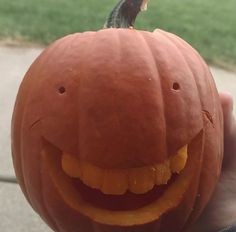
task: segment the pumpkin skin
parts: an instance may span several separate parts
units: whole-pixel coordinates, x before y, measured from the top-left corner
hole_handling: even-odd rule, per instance
[[[26,74],[18,92],[12,122],[12,149],[15,172],[22,190],[32,207],[54,231],[67,232],[91,232],[95,231],[108,232],[145,232],[184,231],[197,219],[206,205],[213,191],[220,173],[223,151],[222,113],[217,90],[208,67],[198,53],[189,45],[177,36],[158,29],[154,33],[129,29],[106,29],[96,32],[79,33],[67,36],[50,45],[34,62]],[[186,176],[191,176],[187,189],[179,196],[175,206],[168,208],[159,216],[142,222],[142,213],[139,219],[140,223],[132,222],[109,222],[81,213],[73,198],[69,204],[66,194],[74,194],[70,188],[72,181],[60,168],[60,151],[75,154],[83,160],[99,167],[107,169],[129,169],[162,162],[187,143],[190,147],[188,154],[188,168],[184,171]],[[122,216],[123,211],[117,212],[113,210],[109,214]],[[47,149],[47,155],[42,155],[43,149]]]

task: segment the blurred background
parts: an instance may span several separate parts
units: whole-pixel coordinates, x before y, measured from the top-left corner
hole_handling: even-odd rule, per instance
[[[29,66],[42,50],[42,49],[53,41],[67,34],[92,30],[98,30],[102,28],[109,13],[118,0],[20,0],[13,1],[5,0],[0,0],[0,74],[1,78],[0,91],[0,175],[9,176],[14,176],[11,159],[10,138],[10,124],[13,107],[18,88],[23,77]],[[147,11],[140,14],[137,19],[135,29],[152,31],[156,28],[160,28],[178,35],[195,47],[205,59],[210,66],[219,90],[231,92],[236,100],[236,1],[232,0],[223,1],[219,0],[150,0]],[[14,231],[18,232],[25,231],[33,232],[50,231],[28,205],[23,196],[17,184],[0,183],[0,232]]]
[[[236,4],[235,0],[229,0],[225,1],[217,0],[210,0],[206,1],[202,0],[150,0],[149,3],[148,11],[141,13],[138,18],[136,24],[136,28],[151,31],[156,28],[160,28],[177,34],[187,41],[199,51],[206,59],[210,63],[228,67],[236,64],[236,16],[235,14]],[[4,40],[14,40],[44,45],[49,43],[58,38],[70,33],[101,29],[109,13],[118,0],[40,0],[20,0],[16,1],[0,0],[0,38]]]

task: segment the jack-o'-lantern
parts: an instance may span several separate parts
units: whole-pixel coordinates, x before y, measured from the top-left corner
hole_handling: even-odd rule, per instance
[[[53,230],[63,232],[91,232],[95,231],[108,232],[151,232],[182,231],[195,221],[207,203],[213,191],[220,172],[222,157],[222,117],[218,94],[213,79],[205,62],[191,46],[175,35],[159,30],[153,32],[139,31],[131,28],[123,29],[110,28],[94,32],[77,33],[60,39],[48,47],[36,60],[27,72],[19,90],[15,107],[12,124],[12,141],[13,159],[17,177],[23,192],[33,208],[48,224]]]

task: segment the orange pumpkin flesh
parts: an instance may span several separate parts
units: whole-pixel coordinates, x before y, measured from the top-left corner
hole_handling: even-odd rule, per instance
[[[107,29],[96,32],[71,35],[59,40],[44,51],[27,72],[19,91],[12,122],[12,144],[14,164],[19,183],[30,204],[55,231],[71,232],[76,230],[89,232],[98,231],[135,231],[174,231],[181,231],[189,224],[195,221],[207,203],[215,186],[220,171],[222,156],[222,115],[217,91],[208,68],[196,51],[176,36],[159,30],[152,33],[127,29]],[[188,144],[187,164],[182,161],[173,161],[171,170],[178,173],[165,184],[150,187],[147,181],[139,181],[145,185],[136,189],[125,185],[122,190],[113,189],[109,181],[108,188],[108,197],[92,184],[98,184],[89,174],[84,182],[77,184],[80,180],[77,168],[65,168],[72,163],[63,161],[63,154],[68,154],[81,162],[103,170],[127,170],[160,165],[173,158],[177,151]],[[94,202],[89,198],[85,198],[83,191],[102,194],[102,202]],[[111,194],[113,199],[119,199],[119,203],[126,204],[125,208],[109,207]],[[128,194],[136,199],[127,204]],[[163,187],[161,193],[155,190]]]
[[[169,158],[162,163],[154,164],[148,166],[126,169],[103,169],[85,162],[81,162],[75,155],[69,154],[62,154],[62,167],[64,171],[68,176],[81,179],[83,183],[93,188],[98,189],[102,192],[106,194],[119,195],[123,194],[128,190],[134,193],[138,194],[142,194],[147,192],[152,189],[155,185],[159,186],[165,184],[171,179],[172,173],[179,173],[184,167],[186,163],[187,159],[187,146],[185,146],[179,150],[176,155]]]

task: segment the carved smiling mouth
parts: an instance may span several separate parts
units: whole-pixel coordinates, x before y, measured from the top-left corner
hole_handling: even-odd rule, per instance
[[[79,160],[76,156],[67,153],[63,153],[61,162],[63,171],[70,177],[74,178],[74,182],[83,198],[92,203],[98,207],[114,210],[126,210],[139,208],[151,202],[162,195],[166,188],[177,178],[179,173],[183,170],[187,162],[187,144],[178,150],[177,154],[168,158],[163,162],[158,164],[141,167],[125,169],[104,169]]]
[[[171,156],[161,163],[148,166],[126,169],[104,169],[82,161],[71,154],[61,152],[54,146],[50,144],[42,153],[43,158],[48,167],[49,173],[57,190],[60,195],[69,206],[84,215],[99,223],[110,225],[114,225],[127,226],[145,224],[157,219],[163,214],[177,206],[180,202],[189,185],[193,173],[195,172],[197,160],[201,157],[202,137],[201,133],[191,141],[191,144],[183,146],[174,156]]]

